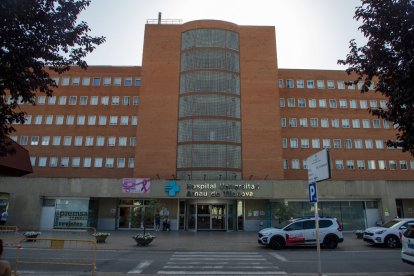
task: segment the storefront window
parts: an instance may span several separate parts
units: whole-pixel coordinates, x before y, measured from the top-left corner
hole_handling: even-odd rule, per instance
[[[88,227],[88,215],[89,199],[56,199],[56,209],[55,214],[54,227]]]

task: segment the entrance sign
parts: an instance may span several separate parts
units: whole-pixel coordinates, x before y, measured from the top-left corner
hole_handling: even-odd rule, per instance
[[[330,165],[329,150],[325,149],[312,155],[307,158],[308,174],[308,179],[309,183],[316,182],[328,179],[332,178],[331,177],[331,172]]]
[[[122,181],[122,192],[127,193],[150,193],[150,190],[151,182],[149,178],[124,178]]]
[[[317,182],[312,182],[314,183],[309,183],[309,201],[310,203],[314,203],[318,202],[317,190],[316,183]]]

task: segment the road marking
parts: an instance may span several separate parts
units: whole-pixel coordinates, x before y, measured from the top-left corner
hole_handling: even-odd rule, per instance
[[[142,273],[143,269],[147,268],[152,262],[153,261],[144,261],[140,262],[133,270],[128,271],[128,274],[138,274]]]
[[[278,260],[282,262],[288,262],[288,260],[284,257],[276,253],[270,253],[270,255],[271,255]]]

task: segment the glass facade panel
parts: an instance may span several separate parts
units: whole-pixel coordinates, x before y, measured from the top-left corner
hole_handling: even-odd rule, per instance
[[[182,34],[179,115],[177,162],[177,178],[182,179],[241,179],[241,152],[240,89],[239,37],[237,33],[228,30],[210,29],[197,29],[187,31]]]

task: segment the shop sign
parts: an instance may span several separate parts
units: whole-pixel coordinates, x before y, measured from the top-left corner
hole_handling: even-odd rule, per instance
[[[254,197],[257,190],[259,190],[259,184],[252,184],[248,183],[242,184],[213,183],[208,183],[206,182],[201,184],[194,184],[188,183],[186,184],[187,192],[187,197],[224,197],[247,198]]]
[[[150,193],[150,190],[151,182],[149,178],[124,178],[122,181],[122,192],[127,193]]]

